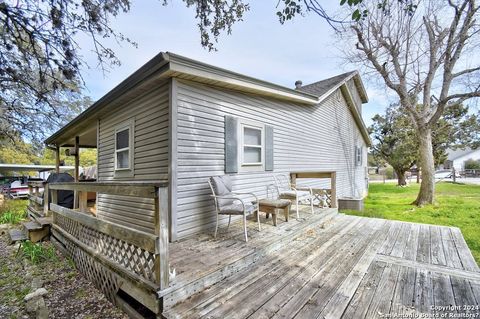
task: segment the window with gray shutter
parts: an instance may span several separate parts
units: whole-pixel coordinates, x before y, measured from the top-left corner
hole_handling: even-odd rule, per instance
[[[240,171],[273,171],[274,167],[273,132],[273,127],[256,122],[240,119],[227,115],[225,118],[225,173],[236,173]]]

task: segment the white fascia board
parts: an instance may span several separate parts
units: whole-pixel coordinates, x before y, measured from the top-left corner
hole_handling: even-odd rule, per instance
[[[206,66],[200,64],[186,63],[183,61],[178,61],[170,56],[169,71],[188,75],[201,79],[220,82],[227,85],[243,90],[260,94],[274,96],[278,98],[309,105],[315,105],[319,103],[318,97],[312,95],[299,92],[292,89],[285,88],[274,84],[251,78],[242,76],[232,72],[224,71],[220,69],[212,69]]]

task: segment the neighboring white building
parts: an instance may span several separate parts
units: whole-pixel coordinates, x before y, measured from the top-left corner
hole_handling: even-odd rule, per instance
[[[458,171],[463,171],[465,168],[465,162],[469,160],[480,160],[480,148],[473,150],[469,148],[464,148],[466,149],[447,150],[448,157],[444,164],[444,169],[450,169],[454,168]]]

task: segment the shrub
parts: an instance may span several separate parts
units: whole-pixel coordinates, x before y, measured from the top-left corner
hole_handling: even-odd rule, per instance
[[[55,250],[53,246],[45,247],[40,243],[33,243],[29,241],[25,241],[22,246],[23,256],[30,260],[31,262],[35,264],[48,260],[57,260]]]
[[[395,179],[395,176],[393,167],[389,166],[386,169],[385,173],[386,175],[386,179]]]
[[[16,224],[18,223],[26,217],[25,214],[19,214],[15,212],[9,211],[5,212],[0,216],[0,224],[4,224],[8,223],[11,224]]]
[[[465,162],[465,169],[480,169],[480,160],[476,160],[470,159],[466,161]]]

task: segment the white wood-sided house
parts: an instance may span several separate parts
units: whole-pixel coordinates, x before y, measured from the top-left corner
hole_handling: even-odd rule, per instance
[[[217,217],[207,180],[212,176],[229,174],[235,191],[252,192],[261,198],[267,197],[267,186],[273,183],[273,175],[283,173],[328,172],[335,181],[332,192],[338,197],[362,199],[368,191],[367,152],[370,142],[362,116],[362,106],[368,99],[358,71],[350,72],[304,86],[297,81],[295,88],[288,88],[240,74],[167,52],[159,54],[64,127],[46,140],[47,146],[60,152],[60,148],[74,148],[71,154],[78,154],[78,148],[98,148],[98,178],[95,183],[49,184],[54,204],[44,206],[44,214],[53,213],[52,235],[76,261],[91,280],[106,283],[100,287],[117,305],[119,288],[157,314],[164,306],[156,304],[155,291],[173,290],[169,274],[168,242],[176,242],[200,233],[210,233]],[[63,189],[78,191],[77,210],[84,211],[89,193],[96,193],[95,217],[84,216],[56,204],[56,192]],[[309,179],[297,179],[298,184],[327,188],[332,181],[325,178]],[[132,251],[121,259],[104,245],[106,235],[109,245],[120,247],[118,251]]]

